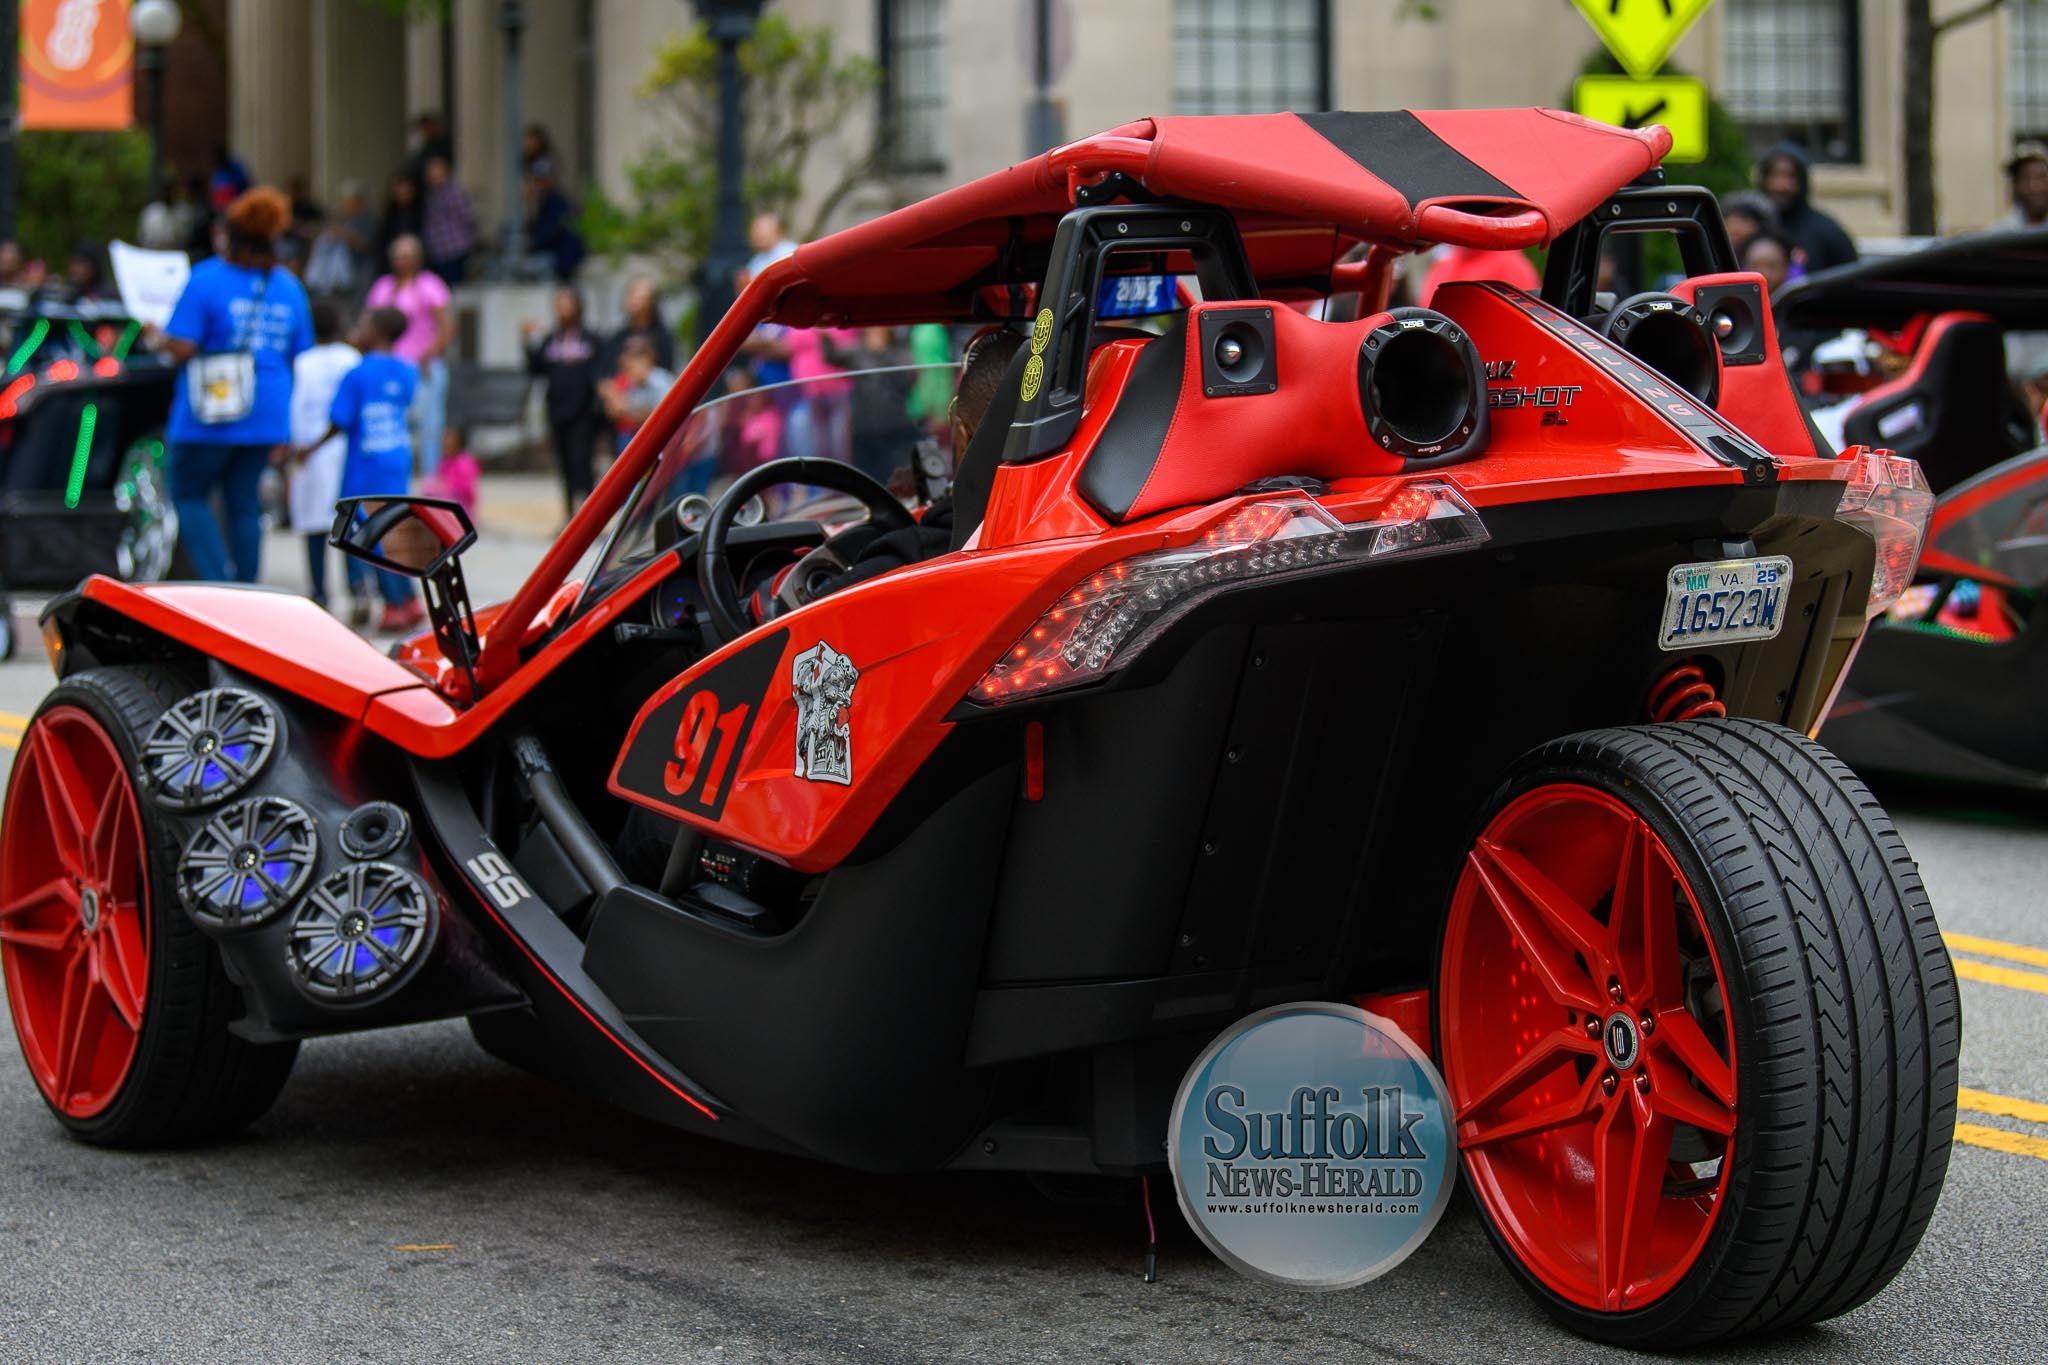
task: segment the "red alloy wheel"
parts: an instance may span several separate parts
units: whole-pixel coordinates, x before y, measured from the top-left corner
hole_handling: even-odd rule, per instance
[[[109,734],[95,718],[75,706],[57,705],[38,715],[27,730],[0,819],[0,961],[12,1017],[29,1070],[51,1105],[70,1118],[92,1118],[111,1103],[134,1064],[144,1016],[151,942],[148,876],[142,819],[128,769]]]
[[[1468,1177],[1497,1234],[1525,1269],[1564,1300],[1596,1312],[1618,1313],[1645,1307],[1674,1288],[1698,1260],[1719,1213],[1734,1155],[1736,1072],[1724,976],[1692,888],[1663,841],[1628,804],[1594,787],[1559,782],[1528,790],[1497,812],[1468,855],[1450,907],[1440,973],[1440,1020],[1446,1076]]]

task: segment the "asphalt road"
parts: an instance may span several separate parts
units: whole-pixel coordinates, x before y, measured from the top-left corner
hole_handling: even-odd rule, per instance
[[[99,1151],[68,1140],[43,1108],[8,1032],[0,1054],[0,1361],[683,1360],[1251,1361],[1601,1359],[1607,1355],[1555,1331],[1511,1283],[1462,1198],[1408,1264],[1374,1285],[1330,1296],[1282,1292],[1239,1277],[1206,1252],[1161,1199],[1160,1282],[1141,1282],[1142,1219],[1136,1205],[1054,1202],[1018,1179],[997,1176],[869,1177],[680,1136],[506,1067],[477,1050],[459,1023],[309,1042],[279,1103],[243,1137],[222,1147],[140,1155]],[[1909,792],[1894,802],[1964,971],[1966,1144],[1957,1146],[1944,1199],[1920,1251],[1876,1302],[1825,1326],[1716,1357],[1756,1361],[2019,1360],[2048,1358],[2048,904],[2048,808],[1959,809]],[[0,666],[0,772],[50,676],[34,659]],[[493,569],[512,572],[530,544],[499,546]]]

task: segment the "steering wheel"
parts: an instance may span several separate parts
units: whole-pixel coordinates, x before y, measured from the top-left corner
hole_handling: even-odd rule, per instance
[[[726,559],[727,538],[740,508],[755,496],[777,485],[794,484],[825,488],[857,498],[868,511],[871,522],[890,532],[915,525],[909,510],[876,479],[850,465],[818,458],[781,458],[755,467],[730,484],[710,511],[700,538],[697,566],[698,581],[714,624],[724,639],[733,640],[750,628],[741,592]],[[824,570],[843,571],[846,565],[827,545],[804,557],[805,572],[791,575],[792,582],[807,579]],[[785,596],[786,605],[802,605],[802,598]]]

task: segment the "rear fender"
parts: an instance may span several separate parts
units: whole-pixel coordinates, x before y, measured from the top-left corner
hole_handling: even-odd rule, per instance
[[[62,647],[53,662],[60,676],[79,668],[149,660],[212,659],[327,710],[359,721],[375,696],[427,687],[422,677],[394,661],[307,598],[294,593],[253,586],[190,583],[138,585],[94,575],[76,591],[52,602],[43,618],[57,628]]]

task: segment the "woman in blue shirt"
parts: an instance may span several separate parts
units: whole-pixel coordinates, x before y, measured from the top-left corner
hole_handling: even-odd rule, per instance
[[[275,239],[290,222],[290,202],[276,189],[261,187],[242,194],[228,209],[228,255],[197,264],[165,328],[165,350],[185,369],[176,388],[168,427],[170,491],[180,517],[180,535],[200,579],[254,582],[258,579],[262,534],[258,486],[273,449],[290,442],[290,406],[294,359],[313,344],[309,303],[299,281],[275,263]],[[229,523],[225,540],[212,507],[218,492]]]

